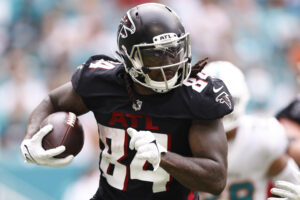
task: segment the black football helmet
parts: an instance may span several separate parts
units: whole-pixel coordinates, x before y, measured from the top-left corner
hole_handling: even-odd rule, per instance
[[[118,41],[119,55],[121,56],[127,72],[134,81],[157,92],[163,93],[179,86],[189,77],[191,70],[191,55],[189,34],[186,33],[181,21],[175,12],[165,5],[156,3],[145,3],[137,6],[127,11],[127,13],[121,20],[118,30],[117,43]],[[162,78],[159,80],[152,80],[149,75],[152,70],[159,72]],[[170,77],[170,71],[173,70]]]

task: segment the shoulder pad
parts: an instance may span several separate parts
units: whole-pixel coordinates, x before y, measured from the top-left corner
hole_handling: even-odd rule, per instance
[[[96,62],[97,64],[98,62],[98,66],[100,69],[102,65],[103,66],[105,70],[106,69],[105,64],[106,66],[106,62],[115,64],[119,64],[121,63],[116,60],[112,58],[105,55],[93,55],[95,56],[91,56],[83,65],[85,67],[93,68],[97,68]]]
[[[186,93],[184,96],[185,100],[189,105],[191,110],[198,118],[203,119],[213,119],[220,118],[229,113],[232,112],[234,106],[233,103],[232,97],[223,81],[219,79],[210,77],[203,73],[198,73],[196,78],[190,78],[184,82],[185,87],[183,87]]]
[[[72,84],[74,89],[80,96],[85,97],[99,95],[99,93],[107,91],[113,88],[117,88],[116,85],[120,85],[122,80],[120,77],[122,73],[125,69],[123,69],[122,64],[116,60],[104,55],[96,55],[91,57],[83,64],[77,68],[72,77]]]

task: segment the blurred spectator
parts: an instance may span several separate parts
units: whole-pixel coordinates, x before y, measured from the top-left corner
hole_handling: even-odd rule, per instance
[[[230,18],[226,12],[223,7],[221,7],[217,0],[193,0],[188,2],[183,0],[165,0],[164,3],[175,9],[179,14],[182,18],[183,22],[187,28],[191,36],[194,59],[208,57],[213,60],[225,59],[223,60],[233,59],[231,42],[232,26]]]
[[[15,146],[19,144],[23,136],[22,134],[24,131],[25,121],[29,114],[40,101],[45,97],[47,90],[43,81],[42,77],[38,78],[33,74],[33,69],[36,69],[35,60],[31,57],[25,54],[25,52],[20,49],[13,49],[7,56],[6,66],[8,70],[7,75],[9,77],[7,81],[0,85],[0,119],[2,120],[0,124],[1,130],[0,128],[2,138],[0,147],[6,150],[16,150]]]
[[[2,54],[7,47],[9,42],[8,41],[8,28],[11,18],[11,13],[10,4],[6,1],[0,1],[0,55]],[[1,72],[1,68],[0,70]]]

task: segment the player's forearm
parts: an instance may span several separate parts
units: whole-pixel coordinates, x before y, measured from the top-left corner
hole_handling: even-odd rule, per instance
[[[49,114],[60,111],[73,112],[78,116],[87,113],[89,110],[85,105],[80,97],[76,93],[73,89],[71,82],[69,82],[57,88],[50,92],[48,96],[40,103],[32,113],[29,119],[26,130],[26,138],[31,138],[40,128],[40,124]]]
[[[214,194],[218,194],[222,192],[226,184],[227,172],[226,166],[222,165],[222,164],[212,160],[203,158],[185,157],[179,155],[171,152],[169,152],[162,154],[160,166],[173,176],[179,182],[187,187],[192,189],[196,191],[202,191]]]
[[[28,121],[26,129],[26,133],[25,138],[30,138],[40,129],[40,125],[43,119],[44,119],[50,114],[56,111],[53,105],[49,96],[47,96],[34,110],[31,114]]]

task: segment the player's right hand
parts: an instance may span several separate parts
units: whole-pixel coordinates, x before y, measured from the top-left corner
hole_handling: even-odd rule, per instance
[[[271,193],[280,197],[271,197],[267,199],[269,200],[300,200],[300,185],[298,184],[294,184],[290,182],[286,181],[276,181],[275,183],[275,187],[271,189]],[[295,175],[299,182],[300,182],[300,172],[298,171],[294,173],[296,174]]]
[[[28,139],[24,139],[20,146],[22,154],[25,159],[25,162],[28,162],[40,165],[55,167],[59,167],[68,165],[69,164],[73,161],[74,156],[72,155],[68,156],[65,158],[54,158],[54,156],[58,155],[65,151],[65,146],[60,146],[52,149],[46,150],[42,147],[42,141],[43,137],[47,135],[48,133],[52,131],[53,127],[53,126],[49,124],[40,129],[32,138]]]

